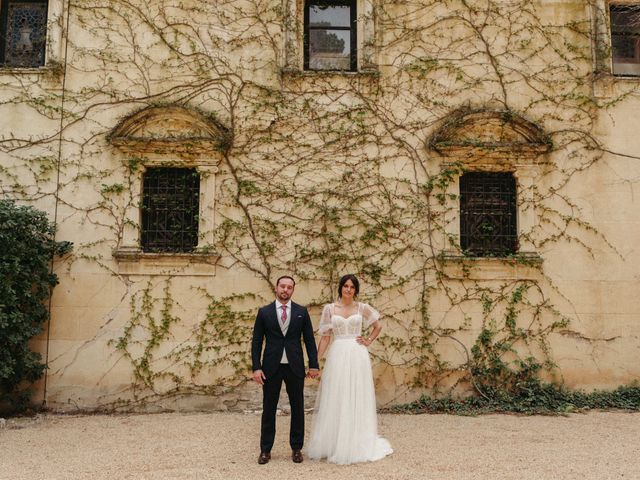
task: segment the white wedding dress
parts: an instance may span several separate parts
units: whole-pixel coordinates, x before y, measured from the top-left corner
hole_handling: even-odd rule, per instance
[[[367,304],[359,303],[357,313],[345,318],[334,313],[335,308],[334,304],[326,305],[323,311],[319,331],[321,335],[333,334],[333,341],[328,350],[316,401],[313,423],[307,450],[308,456],[312,459],[326,458],[330,463],[345,464],[378,460],[393,452],[388,440],[378,436],[377,429],[376,401],[370,360],[367,347],[356,343],[356,337],[362,334],[363,325],[365,329],[380,318],[378,312]]]

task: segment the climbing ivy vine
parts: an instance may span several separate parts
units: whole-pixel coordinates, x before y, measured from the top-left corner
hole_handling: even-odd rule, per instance
[[[142,401],[190,393],[209,394],[240,386],[246,381],[252,312],[267,299],[279,272],[291,273],[312,292],[311,309],[331,299],[339,275],[353,271],[365,281],[364,297],[385,313],[385,334],[372,350],[381,376],[393,371],[401,393],[414,389],[438,393],[469,390],[484,397],[513,389],[523,378],[558,378],[549,335],[571,331],[572,303],[541,263],[521,257],[493,260],[507,269],[529,268],[528,275],[486,280],[474,275],[480,264],[460,251],[449,226],[457,200],[453,187],[468,164],[449,160],[430,147],[432,136],[460,111],[500,111],[504,122],[523,117],[546,133],[551,151],[536,158],[537,180],[521,194],[520,211],[534,210],[532,229],[518,233],[541,255],[568,244],[591,256],[595,248],[617,253],[616,247],[583,213],[573,194],[577,183],[610,152],[600,144],[595,133],[596,119],[624,97],[601,100],[593,95],[594,36],[590,17],[575,5],[566,6],[566,15],[554,16],[546,5],[526,0],[374,1],[377,70],[353,74],[301,72],[283,68],[285,37],[299,33],[299,18],[291,18],[282,0],[187,1],[89,0],[69,3],[68,54],[50,82],[65,80],[64,97],[46,82],[2,77],[9,88],[0,107],[9,111],[19,104],[43,121],[43,134],[3,136],[2,194],[30,201],[56,200],[66,222],[95,232],[90,241],[79,240],[68,270],[73,277],[74,265],[89,264],[118,281],[122,290],[119,321],[99,328],[114,329],[109,344],[115,356],[131,364],[133,397]],[[136,208],[135,186],[146,155],[120,154],[108,142],[109,133],[122,119],[146,106],[180,105],[212,115],[228,132],[216,153],[221,160],[216,175],[215,238],[205,249],[218,254],[211,282],[194,279],[188,293],[176,286],[187,277],[169,274],[144,278],[120,273],[110,254],[122,242],[128,211]],[[238,275],[252,279],[232,293],[218,294],[216,285]],[[460,274],[454,274],[443,250],[460,256]],[[61,161],[59,193],[50,191],[58,155]],[[186,303],[196,298],[202,306],[194,318]],[[467,139],[483,148],[482,139]]]

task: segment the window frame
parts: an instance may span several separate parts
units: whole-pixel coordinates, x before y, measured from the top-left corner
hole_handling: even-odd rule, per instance
[[[303,24],[303,70],[310,72],[358,72],[358,19],[357,0],[304,0],[303,13],[304,17]],[[350,32],[350,69],[311,69],[309,66],[311,58],[310,51],[310,30],[341,30]],[[350,27],[333,27],[328,28],[310,27],[310,10],[312,5],[323,3],[330,6],[350,6]]]
[[[622,10],[636,7],[640,14],[640,3],[636,2],[632,3],[628,2],[623,2],[611,1],[606,3],[606,11],[608,39],[610,50],[610,69],[612,75],[617,76],[625,76],[640,77],[640,24],[637,33],[629,32],[614,32],[613,18],[612,14],[614,9],[618,8]],[[634,57],[615,57],[613,45],[614,35],[619,36],[626,36],[635,37],[634,46]],[[625,71],[616,71],[616,66],[620,69],[624,69],[623,65],[628,65],[637,66],[637,72]]]
[[[135,168],[131,184],[130,197],[124,212],[122,235],[111,254],[116,262],[118,274],[129,275],[150,275],[169,274],[173,275],[206,276],[215,275],[216,264],[220,257],[212,248],[215,240],[215,186],[219,160],[217,155],[203,155],[192,158],[184,158],[177,154],[155,153],[143,153],[142,163]],[[186,252],[144,252],[142,244],[142,221],[143,179],[146,171],[153,168],[183,168],[196,170],[200,178],[198,210],[198,244],[193,250]],[[124,157],[121,162],[126,165],[128,160]],[[139,158],[140,152],[136,152],[135,156]]]
[[[140,247],[143,253],[191,253],[197,249],[200,230],[199,226],[200,206],[200,192],[201,176],[196,167],[184,166],[156,166],[146,168],[142,176],[140,219]],[[183,222],[181,230],[182,234],[192,237],[189,247],[183,242],[179,245],[170,245],[169,248],[161,248],[157,245],[157,241],[151,241],[154,237],[151,230],[147,228],[149,223],[152,223],[151,214],[159,213],[152,206],[156,202],[154,197],[159,196],[158,192],[153,192],[149,191],[151,179],[151,173],[156,174],[162,170],[167,171],[182,171],[186,176],[190,175],[198,179],[192,184],[193,191],[189,192],[195,199],[194,203],[191,207],[193,217],[189,223],[193,226],[194,231],[186,230]]]
[[[51,41],[49,37],[50,32],[49,25],[49,16],[51,12],[51,6],[49,0],[12,0],[11,2],[4,0],[0,0],[0,68],[17,69],[28,69],[39,68],[45,66],[47,61],[48,45]],[[38,64],[30,65],[9,65],[6,63],[7,37],[9,25],[9,3],[36,4],[44,4],[45,8],[44,15],[45,19],[44,32],[44,37],[39,55],[41,60]]]
[[[441,249],[439,256],[443,263],[452,267],[448,272],[456,278],[465,277],[465,269],[461,265],[473,265],[479,268],[473,276],[499,275],[505,278],[519,278],[521,273],[516,266],[523,260],[529,265],[540,264],[543,260],[537,252],[534,232],[540,226],[537,213],[536,184],[541,175],[553,147],[551,139],[542,127],[512,111],[494,110],[488,108],[474,109],[462,108],[447,115],[426,142],[427,146],[440,161],[441,174],[452,180],[446,183],[441,198],[444,224]],[[502,257],[466,256],[461,247],[460,236],[460,177],[464,172],[508,172],[515,180],[517,253]],[[532,272],[522,274],[529,276]]]
[[[517,254],[519,250],[518,237],[518,189],[516,177],[512,171],[474,171],[464,171],[459,177],[459,188],[460,248],[466,256],[475,257],[490,257],[503,258]],[[497,240],[495,236],[491,239],[496,248],[476,248],[474,244],[484,244],[486,239],[492,236],[487,235],[485,239],[471,235],[470,231],[472,226],[471,217],[478,210],[494,210],[488,214],[499,218],[499,223],[505,225],[505,217],[509,217],[507,231],[502,232],[503,240]],[[471,186],[484,184],[480,179],[489,180],[492,176],[510,190],[501,194],[507,196],[503,210],[493,209],[486,203],[487,197],[480,197],[481,205],[475,208],[470,206],[473,200],[470,196]]]
[[[123,213],[122,226],[118,240],[112,252],[112,257],[117,263],[117,271],[124,275],[214,275],[219,255],[214,251],[215,237],[215,177],[227,147],[228,129],[212,115],[184,105],[164,105],[148,106],[123,118],[108,135],[106,139],[114,148],[113,153],[118,162],[128,170],[128,185]],[[166,252],[155,253],[143,252],[141,246],[141,216],[143,177],[146,170],[158,167],[195,169],[199,176],[198,231],[198,244],[191,252]],[[163,126],[169,121],[174,127],[168,130]]]
[[[616,62],[618,68],[614,68],[614,64],[612,48],[611,6],[627,7],[640,6],[640,0],[594,0],[590,6],[591,18],[593,71],[595,75],[594,80],[594,96],[598,98],[608,98],[616,94],[617,86],[627,82],[636,83],[640,78],[640,62],[634,63]]]

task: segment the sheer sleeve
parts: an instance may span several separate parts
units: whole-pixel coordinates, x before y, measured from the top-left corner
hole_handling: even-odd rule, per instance
[[[377,321],[378,321],[380,317],[380,313],[368,304],[362,304],[362,308],[363,328],[367,328]]]
[[[333,304],[328,304],[324,306],[322,313],[319,327],[318,331],[321,336],[323,336],[331,334],[332,326],[331,319],[333,311]]]

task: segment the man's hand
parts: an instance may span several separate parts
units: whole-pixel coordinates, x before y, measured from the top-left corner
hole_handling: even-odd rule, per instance
[[[308,377],[313,379],[319,377],[320,373],[320,369],[310,368],[307,375]]]
[[[262,370],[255,370],[252,375],[254,380],[260,385],[264,385],[264,380],[265,382],[266,378]]]

